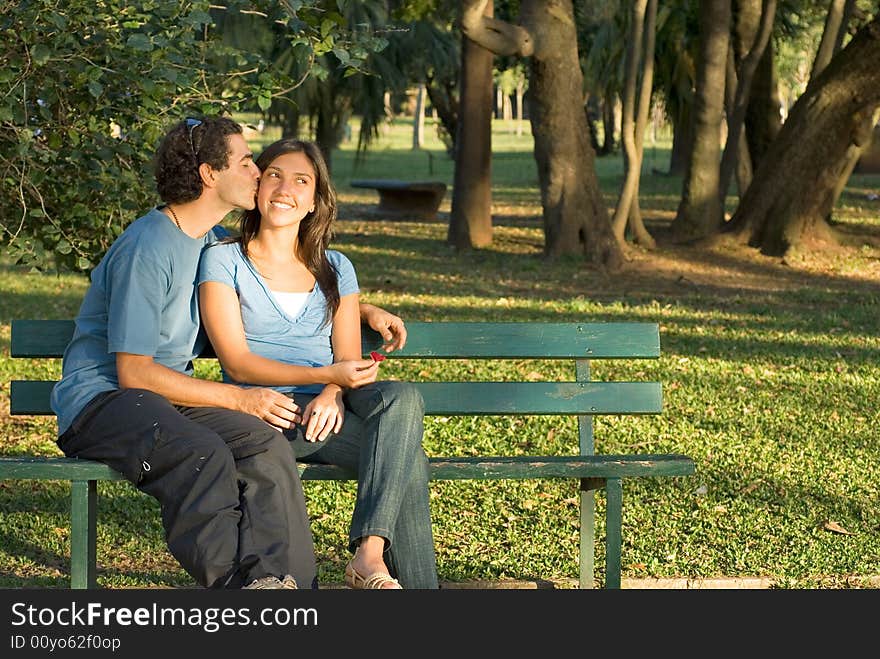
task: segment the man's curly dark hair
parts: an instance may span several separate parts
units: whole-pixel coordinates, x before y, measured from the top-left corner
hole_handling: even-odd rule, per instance
[[[198,199],[202,192],[202,184],[197,166],[205,162],[217,171],[229,167],[227,136],[242,133],[242,127],[233,119],[226,117],[199,117],[181,121],[171,128],[160,143],[154,158],[154,174],[160,198],[167,204],[180,204]]]

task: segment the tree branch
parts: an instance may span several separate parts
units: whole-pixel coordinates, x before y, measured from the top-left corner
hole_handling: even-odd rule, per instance
[[[530,56],[533,52],[533,42],[530,33],[520,26],[511,24],[488,16],[482,15],[489,0],[465,1],[462,4],[461,28],[464,35],[481,46],[497,55],[511,55]]]

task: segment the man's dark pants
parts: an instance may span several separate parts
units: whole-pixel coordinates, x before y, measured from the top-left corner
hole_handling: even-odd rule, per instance
[[[221,408],[177,407],[160,395],[138,388],[101,393],[91,401],[57,442],[67,456],[100,461],[123,474],[134,486],[160,501],[162,519],[169,551],[201,586],[216,588],[239,588],[259,577],[292,575],[301,588],[318,587],[313,542],[301,483],[290,445],[282,434],[255,416]]]

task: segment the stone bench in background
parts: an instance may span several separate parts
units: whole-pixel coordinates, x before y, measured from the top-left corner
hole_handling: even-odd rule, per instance
[[[385,216],[389,219],[417,219],[431,221],[436,219],[438,209],[445,195],[447,186],[444,182],[430,181],[407,181],[392,179],[371,179],[367,180],[354,180],[350,183],[352,187],[374,189],[379,192],[379,201],[377,212]]]

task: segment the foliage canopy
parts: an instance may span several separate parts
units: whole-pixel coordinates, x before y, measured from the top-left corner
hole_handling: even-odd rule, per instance
[[[134,3],[123,0],[69,0],[64,5],[46,0],[19,0],[0,5],[0,83],[5,89],[0,100],[0,230],[14,260],[37,269],[89,271],[127,224],[156,200],[150,165],[154,148],[167,128],[188,114],[227,114],[245,109],[268,108],[275,94],[298,84],[266,63],[256,48],[224,46],[215,27],[218,14],[245,11],[286,31],[292,55],[302,60],[307,75],[326,74],[317,70],[319,55],[332,49],[344,69],[358,69],[376,42],[346,34],[333,2],[286,0],[280,3],[230,1],[221,8],[203,0],[172,3],[150,0]]]

